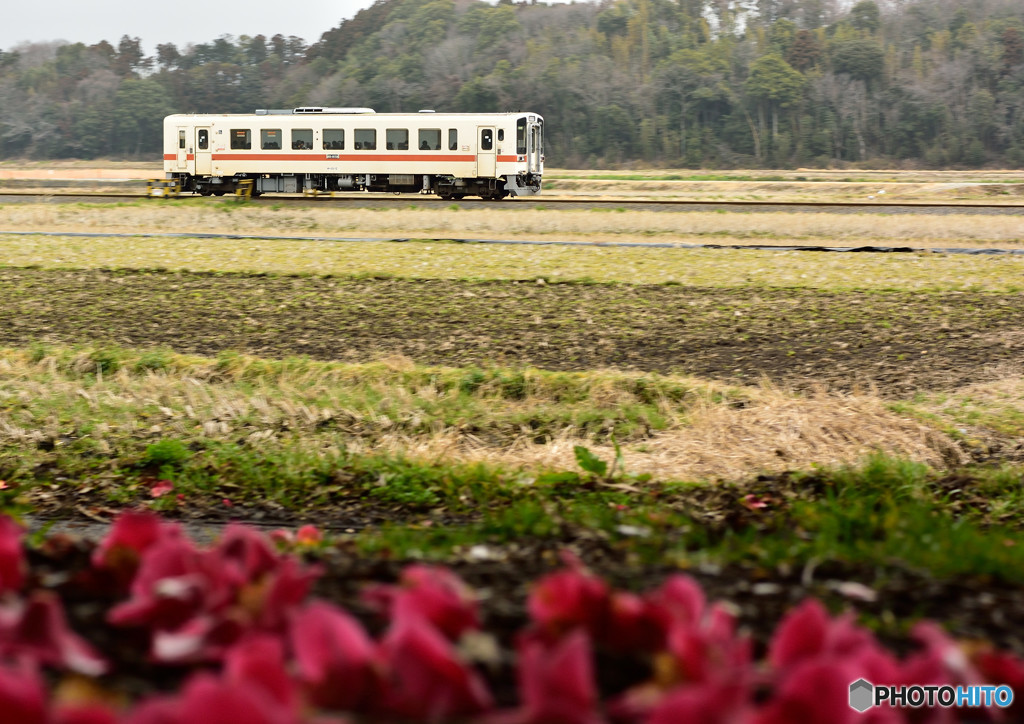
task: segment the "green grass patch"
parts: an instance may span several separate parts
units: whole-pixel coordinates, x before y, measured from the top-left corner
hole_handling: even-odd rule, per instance
[[[819,488],[782,507],[778,498],[761,508],[744,509],[749,502],[741,486],[729,487],[731,495],[702,510],[698,503],[712,499],[703,485],[676,487],[686,495],[666,495],[664,489],[637,494],[584,490],[586,475],[548,487],[534,488],[532,497],[517,496],[504,506],[488,506],[478,522],[457,527],[388,526],[361,534],[359,541],[366,550],[387,550],[398,556],[446,557],[457,548],[476,544],[505,545],[525,538],[558,541],[580,535],[606,537],[622,555],[628,552],[646,563],[683,565],[742,563],[762,568],[822,566],[831,562],[881,569],[897,566],[923,570],[938,578],[981,575],[1014,583],[1024,583],[1024,552],[1019,511],[1011,523],[995,525],[952,511],[935,474],[919,464],[877,456],[856,467],[817,471],[795,478],[795,484]],[[1003,469],[996,473],[980,473],[973,479],[979,490],[1009,505],[1020,502],[1021,470]],[[740,516],[732,522],[708,521],[718,504]],[[771,501],[770,494],[754,497]]]
[[[26,350],[0,350],[0,481],[0,508],[17,511],[137,505],[188,516],[267,515],[311,520],[325,526],[367,525],[356,537],[358,547],[405,556],[445,557],[458,548],[542,540],[554,544],[595,537],[642,562],[685,566],[736,562],[765,567],[815,566],[832,561],[867,567],[906,566],[944,577],[979,573],[1001,580],[1024,583],[1024,469],[1005,465],[940,472],[906,460],[876,455],[858,465],[720,483],[631,474],[617,454],[596,455],[586,444],[577,445],[572,469],[527,470],[494,463],[460,463],[391,451],[376,444],[398,434],[411,440],[451,428],[499,446],[524,437],[538,441],[567,432],[592,441],[642,440],[652,429],[681,424],[697,406],[748,404],[744,391],[674,377],[607,372],[557,373],[528,369],[424,367],[401,362],[353,365],[294,358],[274,361],[227,354],[214,359],[116,348],[65,348],[36,345]],[[983,410],[997,399],[1005,412],[970,420],[997,430],[1009,420],[1017,388],[1007,381],[964,396],[919,397],[903,404],[905,414],[921,414],[948,425],[966,403]],[[166,480],[173,490],[158,496],[152,491]]]

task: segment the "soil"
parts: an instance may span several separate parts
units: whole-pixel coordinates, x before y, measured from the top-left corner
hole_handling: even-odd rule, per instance
[[[26,345],[34,342],[112,344],[135,348],[162,346],[178,352],[212,355],[228,350],[267,357],[302,355],[317,359],[363,361],[399,354],[419,363],[458,366],[525,365],[558,370],[607,368],[680,373],[733,382],[756,383],[766,378],[779,385],[803,388],[823,385],[837,390],[872,389],[883,395],[904,396],[920,390],[950,389],[1019,367],[1024,361],[1024,293],[823,292],[818,290],[539,283],[535,281],[468,282],[443,280],[353,279],[143,271],[76,271],[8,268],[0,271],[0,345]]]

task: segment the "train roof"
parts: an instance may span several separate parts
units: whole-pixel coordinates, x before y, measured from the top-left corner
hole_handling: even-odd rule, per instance
[[[364,115],[387,116],[412,116],[434,114],[448,116],[504,116],[525,114],[534,115],[540,115],[530,111],[517,111],[478,113],[457,113],[439,112],[428,109],[422,109],[416,112],[384,113],[377,113],[373,108],[338,108],[316,107],[302,107],[293,109],[257,109],[252,113],[237,114],[191,113],[171,114],[166,118],[185,117],[224,117],[229,118],[276,115],[289,116],[330,115]]]

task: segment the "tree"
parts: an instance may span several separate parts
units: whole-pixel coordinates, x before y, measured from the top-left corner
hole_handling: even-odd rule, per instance
[[[1001,38],[1001,42],[1003,46],[1002,58],[1003,72],[1007,73],[1014,67],[1024,62],[1024,40],[1020,31],[1014,27],[1008,27],[1003,32]]]
[[[115,151],[137,155],[143,151],[158,150],[161,142],[163,118],[174,111],[168,100],[165,89],[157,81],[146,79],[127,79],[122,84],[115,98],[117,139],[115,143]]]
[[[173,43],[157,44],[157,64],[164,70],[169,70],[177,66],[181,58],[181,54],[177,48]]]
[[[805,82],[802,74],[795,70],[780,55],[772,53],[758,58],[751,66],[750,75],[745,85],[746,92],[759,101],[759,111],[762,129],[764,125],[764,112],[766,108],[770,109],[772,120],[772,138],[778,137],[778,112],[780,108],[789,108],[801,97]]]
[[[884,66],[884,51],[881,46],[876,40],[865,38],[856,38],[834,42],[831,47],[831,57],[833,69],[838,73],[844,73],[855,79],[868,82],[881,76]]]
[[[141,46],[141,41],[139,37],[134,38],[124,35],[119,42],[116,56],[114,62],[114,70],[123,77],[134,74],[152,66],[152,60],[144,56]]]
[[[797,32],[786,56],[786,60],[794,69],[804,72],[819,63],[823,54],[823,49],[813,32],[806,30],[801,30]]]
[[[850,16],[851,24],[858,29],[873,34],[877,32],[881,24],[881,14],[878,5],[872,0],[860,0],[851,9]]]
[[[267,60],[268,55],[265,35],[258,35],[247,40],[244,44],[244,51],[247,64],[256,66]]]
[[[780,19],[772,25],[769,34],[770,41],[775,51],[785,58],[795,41],[795,37],[797,33],[797,27],[795,23],[787,19]]]

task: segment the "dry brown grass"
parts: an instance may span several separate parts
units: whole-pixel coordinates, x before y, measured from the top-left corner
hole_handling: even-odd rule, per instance
[[[88,430],[97,452],[108,453],[124,448],[127,441],[166,437],[214,440],[264,446],[287,442],[313,452],[343,449],[360,453],[397,453],[422,461],[483,462],[521,469],[576,469],[573,445],[586,445],[606,461],[614,459],[615,451],[567,423],[547,444],[535,444],[531,430],[517,432],[499,421],[544,414],[556,404],[553,393],[566,381],[535,370],[527,399],[511,400],[480,390],[471,409],[453,386],[437,387],[437,376],[447,374],[443,369],[419,370],[402,358],[364,365],[313,363],[261,372],[243,357],[230,368],[199,358],[169,355],[167,369],[141,374],[122,370],[92,381],[79,375],[96,367],[88,350],[58,364],[56,356],[33,363],[26,353],[7,349],[0,356],[0,441],[33,449],[41,439],[58,439],[69,430]],[[683,403],[664,400],[658,406],[668,426],[646,438],[636,438],[622,445],[627,471],[651,474],[655,480],[737,480],[761,473],[855,463],[876,450],[942,468],[966,461],[959,445],[936,425],[927,424],[910,414],[897,414],[875,396],[820,393],[806,396],[769,387],[733,388],[689,378],[667,378],[693,391]],[[638,401],[627,391],[635,374],[598,370],[574,376],[588,386],[587,405],[627,406]],[[1024,382],[1019,378],[986,387],[999,400],[985,409],[1022,409]],[[449,423],[425,407],[424,402],[447,403]],[[942,420],[955,420],[954,409],[934,413]],[[458,420],[473,416],[472,433]]]
[[[656,480],[740,480],[759,474],[857,463],[871,453],[881,452],[918,461],[939,469],[966,461],[966,456],[949,436],[926,424],[890,412],[877,398],[824,395],[807,399],[774,392],[760,394],[760,399],[743,409],[709,404],[689,416],[687,422],[655,435],[647,441],[621,446],[627,472],[649,474]],[[429,437],[387,436],[369,445],[353,440],[350,448],[361,452],[383,451],[402,454],[415,459],[496,463],[517,468],[574,470],[574,445],[583,445],[608,462],[615,458],[614,448],[568,434],[546,444],[534,444],[525,437],[505,448],[493,448],[449,429]]]
[[[567,179],[553,182],[553,188],[545,192],[544,198],[661,200],[809,202],[830,202],[964,203],[1019,204],[1024,198],[1024,186],[1016,182],[1002,182],[950,181],[938,183],[918,182],[892,182],[888,180],[847,182],[822,181],[813,183],[792,181],[643,181],[587,179]]]
[[[179,270],[285,274],[382,275],[422,279],[507,279],[586,280],[635,284],[674,283],[693,286],[730,287],[793,287],[831,290],[864,289],[1020,291],[1024,277],[1024,256],[955,256],[936,254],[810,254],[798,251],[765,251],[759,250],[544,246],[431,243],[346,243],[282,239],[117,238],[113,237],[83,238],[0,235],[0,259],[5,265],[51,268],[159,268]]]
[[[527,208],[458,210],[448,209],[274,209],[263,206],[230,209],[212,203],[169,206],[154,203],[123,207],[22,204],[0,206],[0,229],[7,231],[100,232],[123,233],[216,233],[293,236],[365,236],[376,237],[553,239],[604,242],[657,242],[742,244],[747,243],[849,245],[875,244],[910,245],[919,247],[993,245],[1008,246],[1022,244],[1021,219],[1011,216],[950,215],[897,215],[881,217],[876,214],[658,212],[638,211],[610,212]]]

